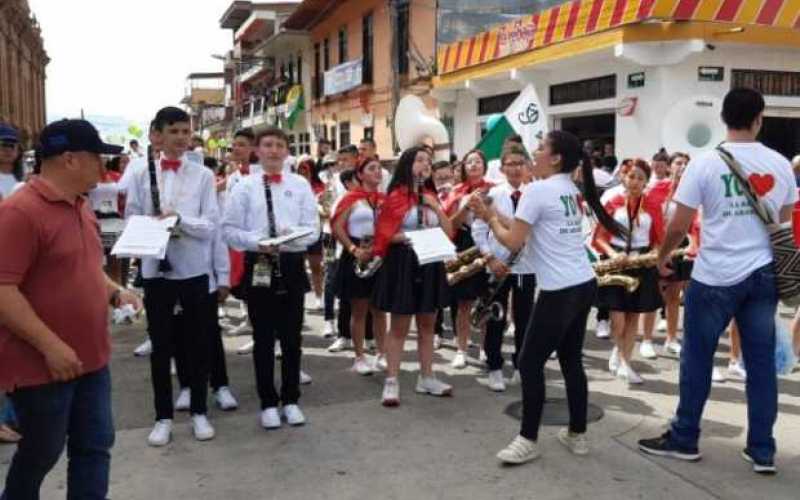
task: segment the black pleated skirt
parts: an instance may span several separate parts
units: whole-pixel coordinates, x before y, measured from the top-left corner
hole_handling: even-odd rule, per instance
[[[420,266],[412,248],[405,244],[392,244],[375,279],[372,300],[374,306],[379,310],[395,314],[407,314],[433,313],[449,305],[449,288],[447,284],[444,263],[434,263]]]
[[[663,300],[659,288],[659,274],[655,267],[629,270],[621,273],[618,273],[639,279],[639,287],[630,294],[624,286],[603,286],[598,289],[597,300],[597,307],[616,311],[636,313],[653,312],[663,306]]]
[[[472,276],[463,280],[451,287],[451,297],[454,302],[469,301],[473,301],[481,296],[487,285],[488,274],[484,272],[479,272]],[[456,235],[455,243],[457,251],[461,252],[473,247],[475,243],[472,237],[469,229],[462,227]]]
[[[335,285],[334,291],[336,296],[342,300],[362,299],[371,298],[374,287],[377,274],[365,279],[359,278],[355,273],[355,258],[349,251],[343,251],[339,261],[334,283]],[[358,239],[353,239],[353,244],[359,245]]]

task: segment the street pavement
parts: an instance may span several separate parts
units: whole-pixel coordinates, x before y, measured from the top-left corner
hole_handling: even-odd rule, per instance
[[[225,413],[213,408],[209,414],[218,434],[212,442],[200,443],[192,439],[187,414],[177,414],[172,444],[162,449],[149,448],[145,442],[154,418],[147,358],[135,358],[131,352],[145,337],[143,322],[113,329],[114,354],[112,362],[114,411],[117,431],[112,463],[111,498],[115,500],[193,499],[226,500],[251,499],[590,499],[800,499],[800,371],[780,379],[779,420],[776,427],[778,476],[761,478],[738,456],[747,436],[744,384],[735,380],[713,386],[704,417],[701,462],[692,464],[644,456],[636,450],[636,440],[661,433],[676,404],[678,363],[674,356],[633,363],[646,383],[633,389],[609,375],[606,368],[611,344],[588,333],[585,352],[591,403],[603,409],[604,416],[588,428],[593,452],[587,457],[574,457],[555,439],[558,427],[543,427],[539,442],[544,455],[537,461],[518,467],[501,467],[494,455],[517,434],[519,423],[505,411],[520,400],[520,387],[510,387],[506,393],[491,393],[486,387],[477,349],[471,349],[470,367],[456,371],[447,366],[455,351],[448,345],[436,352],[436,368],[442,378],[455,386],[453,398],[436,398],[413,394],[417,368],[414,338],[409,339],[401,377],[401,407],[387,410],[380,405],[383,376],[361,377],[350,371],[352,352],[328,354],[329,339],[322,338],[322,317],[309,313],[304,334],[304,369],[314,377],[312,385],[304,386],[301,404],[309,423],[304,427],[265,431],[258,426],[258,407],[251,358],[234,353],[249,337],[225,337],[230,383],[241,404],[239,410]],[[42,499],[65,498],[66,461],[64,457],[42,486]],[[563,386],[556,360],[547,365],[548,397],[563,398]],[[0,446],[0,473],[4,476],[14,448]],[[722,342],[716,365],[727,366],[728,343]],[[512,341],[508,336],[504,348],[510,352]],[[789,323],[785,310],[780,321]]]

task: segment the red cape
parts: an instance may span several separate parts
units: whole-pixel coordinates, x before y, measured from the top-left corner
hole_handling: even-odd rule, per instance
[[[663,206],[673,189],[673,182],[671,179],[667,178],[658,181],[645,192],[648,199],[659,206]]]
[[[482,178],[480,181],[472,183],[468,182],[461,183],[455,186],[443,203],[443,209],[446,214],[451,215],[457,211],[461,199],[479,189],[485,189],[485,192],[494,187],[494,183],[489,182]]]
[[[379,207],[386,197],[387,196],[379,192],[369,192],[359,187],[347,192],[341,200],[336,204],[336,208],[330,222],[331,226],[333,226],[338,218],[349,210],[353,205],[362,200],[367,200],[374,207]]]
[[[399,187],[390,192],[386,197],[379,212],[375,230],[374,254],[381,257],[385,256],[391,243],[391,239],[398,231],[409,209],[410,209],[418,204],[418,197],[417,193],[410,193],[407,187]],[[435,193],[429,190],[425,190],[425,193],[436,197]]]
[[[658,197],[651,197],[648,193],[643,196],[641,200],[641,206],[637,209],[643,211],[649,215],[652,221],[650,229],[650,246],[653,247],[660,245],[664,237],[664,221],[661,206],[658,201]],[[616,196],[607,202],[604,207],[608,214],[612,216],[619,209],[628,205],[628,198],[624,193]],[[607,229],[598,223],[593,234],[592,245],[598,252],[604,252],[596,242],[600,239],[611,242],[612,235]],[[630,211],[632,207],[628,206],[628,210],[629,218],[631,215]]]

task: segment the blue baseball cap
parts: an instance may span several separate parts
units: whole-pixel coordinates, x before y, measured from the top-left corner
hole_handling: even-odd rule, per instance
[[[0,123],[0,141],[7,142],[19,142],[19,134],[17,130],[13,127],[9,125],[4,123]]]
[[[101,139],[99,133],[95,127],[88,121],[79,119],[65,119],[48,124],[40,134],[40,144],[36,151],[42,159],[60,155],[66,152],[87,152],[106,155],[118,155],[122,153],[124,147],[105,143]]]

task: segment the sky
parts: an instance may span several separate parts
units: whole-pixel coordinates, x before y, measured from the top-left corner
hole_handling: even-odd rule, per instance
[[[232,31],[219,28],[219,19],[233,0],[28,0],[32,11],[40,22],[46,50],[51,60],[46,70],[47,78],[46,94],[48,119],[80,116],[82,108],[86,115],[118,117],[130,122],[146,124],[160,107],[178,104],[184,95],[186,77],[191,72],[222,72],[222,62],[212,58],[210,54],[224,54],[232,46]]]

